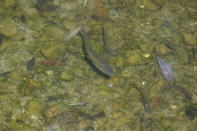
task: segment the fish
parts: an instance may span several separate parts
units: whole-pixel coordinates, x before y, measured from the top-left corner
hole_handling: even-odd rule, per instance
[[[141,92],[140,94],[141,100],[145,110],[147,113],[151,113],[151,110],[147,100],[143,94]]]
[[[138,91],[139,92],[142,103],[146,112],[150,114],[151,113],[151,109],[150,108],[149,103],[144,95],[144,94],[141,89],[139,89],[136,85],[135,87]]]
[[[180,90],[183,95],[187,98],[191,100],[192,98],[192,96],[185,88],[181,87],[178,86],[175,80],[174,74],[172,70],[168,65],[168,64],[163,61],[158,55],[157,58],[158,64],[163,75],[166,80],[167,80],[173,84],[173,88],[174,87],[178,90]]]
[[[174,81],[175,77],[174,79],[174,74],[172,70],[169,65],[162,60],[159,56],[155,57],[157,58],[157,61],[162,74],[166,80],[170,81]]]
[[[148,131],[152,131],[154,126],[154,119],[151,117],[147,117],[144,115],[142,119],[141,117],[140,124],[141,122],[140,127],[140,131],[145,131],[143,130]]]
[[[1,72],[0,75],[0,77],[6,76],[11,72]]]
[[[26,67],[28,71],[32,69],[35,64],[35,58],[34,57],[29,61],[27,62],[27,66]]]
[[[104,47],[109,54],[112,54],[112,49],[109,43],[107,42],[109,42],[109,38],[107,33],[104,27],[102,27],[102,35],[104,46]]]
[[[83,32],[81,33],[84,39],[85,50],[86,50],[88,57],[95,67],[100,71],[105,74],[109,76],[113,76],[114,74],[114,72],[110,65],[101,57],[97,54],[96,53],[92,48],[92,47],[89,42],[88,39],[88,37],[84,27],[82,27],[81,31]]]
[[[187,98],[191,100],[192,100],[192,96],[185,88],[177,86],[175,86],[177,90],[180,90],[183,95]]]

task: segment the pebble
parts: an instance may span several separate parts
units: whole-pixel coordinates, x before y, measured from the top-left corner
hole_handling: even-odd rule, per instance
[[[142,56],[146,58],[150,57],[150,54],[148,53],[143,53]]]
[[[176,110],[178,108],[177,105],[172,105],[169,107],[173,110]]]
[[[54,70],[50,70],[46,71],[46,73],[48,76],[52,76],[54,72],[52,71]]]
[[[112,87],[114,85],[111,83],[107,85],[109,86],[107,87]]]
[[[94,6],[95,4],[94,13],[95,15],[102,18],[103,17],[107,17],[109,15],[109,11],[107,7],[108,6],[103,5],[102,0],[95,0]]]

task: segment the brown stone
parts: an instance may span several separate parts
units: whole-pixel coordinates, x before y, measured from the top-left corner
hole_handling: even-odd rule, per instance
[[[109,13],[107,6],[103,5],[102,0],[95,0],[94,7],[94,15],[98,16],[99,17],[107,17]]]
[[[51,118],[57,115],[58,114],[57,109],[56,107],[51,107],[47,109],[46,108],[45,115],[47,118]]]
[[[164,102],[162,97],[158,96],[154,96],[152,100],[151,108],[154,110],[159,110],[159,107],[160,109],[163,103]]]

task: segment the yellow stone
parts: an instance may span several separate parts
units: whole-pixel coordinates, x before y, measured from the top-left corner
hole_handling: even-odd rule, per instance
[[[172,105],[169,107],[173,110],[176,110],[177,109],[177,105]]]
[[[150,57],[150,54],[148,53],[143,53],[145,54],[141,54],[146,58]]]

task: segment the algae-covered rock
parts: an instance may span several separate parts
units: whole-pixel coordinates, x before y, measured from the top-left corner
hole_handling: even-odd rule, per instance
[[[60,57],[58,56],[60,56],[62,51],[64,48],[64,46],[60,44],[53,43],[53,46],[52,44],[47,47],[42,49],[41,51],[44,56],[48,59],[56,59]]]
[[[187,130],[190,131],[195,131],[197,128],[197,121],[194,122],[190,124],[192,125],[189,125]]]
[[[35,24],[37,26],[41,26],[39,25],[41,24],[43,26],[40,22],[41,22],[42,19],[39,14],[39,10],[38,12],[35,8],[27,8],[25,12],[25,16],[28,18],[25,20],[30,21],[32,22],[33,20],[34,24],[32,23],[34,25],[29,25],[35,27]],[[37,24],[38,22],[39,21],[40,24],[39,24]]]
[[[12,19],[8,18],[9,19],[6,19],[2,21],[0,21],[0,34],[1,34],[7,37],[12,37],[16,35],[17,35],[18,31],[18,26],[17,25]]]
[[[84,76],[84,72],[85,71],[81,70],[81,68],[76,68],[73,73],[74,73],[75,76],[79,77],[83,77]]]
[[[102,18],[107,17],[108,17],[109,13],[108,7],[103,4],[102,0],[95,0],[94,3],[94,15],[95,15]]]
[[[132,76],[132,72],[130,70],[126,69],[121,72],[121,76],[124,78],[130,78]]]
[[[0,49],[1,52],[8,50],[10,46],[12,43],[9,41],[3,39],[3,41],[2,39],[0,46],[1,44]],[[3,43],[3,44],[2,45],[2,43]]]
[[[183,32],[184,39],[187,43],[192,45],[196,44],[196,40],[194,36],[192,34],[184,33]]]
[[[157,111],[163,107],[164,103],[164,101],[162,97],[160,96],[154,96],[152,99],[151,108],[152,110]]]
[[[17,90],[20,95],[26,96],[33,95],[31,94],[35,92],[33,91],[37,88],[38,90],[39,85],[40,84],[35,81],[31,79],[26,79],[22,81],[21,82],[17,87]]]
[[[54,4],[54,0],[38,0],[35,6],[36,8],[37,9],[41,12],[49,12],[54,10],[58,7]]]
[[[170,49],[165,46],[164,44],[159,44],[161,45],[156,46],[156,52],[159,54],[163,54],[161,55],[165,54],[169,54],[170,50]]]
[[[118,67],[122,67],[123,65],[123,58],[119,56],[116,60],[115,65]]]
[[[67,81],[69,81],[74,80],[74,76],[72,72],[68,70],[67,71],[63,71],[61,75],[61,79]]]
[[[120,49],[124,46],[125,42],[121,33],[122,30],[120,30],[112,25],[111,25],[107,23],[104,25],[103,26],[102,36],[103,38],[104,47],[107,51],[107,52],[112,54],[119,50]]]
[[[56,107],[51,107],[47,108],[44,112],[44,116],[47,118],[52,118],[57,115],[58,115],[59,112],[58,111]]]
[[[152,44],[150,43],[143,43],[139,44],[139,46],[140,50],[147,53],[151,53],[152,51]]]
[[[38,100],[31,100],[27,102],[25,106],[25,113],[26,117],[27,117],[34,120],[35,119],[37,119],[43,115],[43,113],[45,106],[44,108],[44,103],[43,103]]]
[[[163,6],[160,4],[162,4],[160,0],[145,0],[144,3],[145,8],[152,10],[157,10]]]
[[[60,6],[61,9],[66,9],[64,10],[72,11],[76,10],[76,9],[78,5],[76,2],[62,2]]]
[[[44,31],[44,35],[46,35],[47,39],[52,39],[61,41],[64,37],[65,35],[64,31],[58,27],[51,25],[53,26],[49,26],[45,27]]]
[[[15,0],[5,0],[4,7],[12,7],[16,5],[17,3],[17,1]]]
[[[140,64],[142,61],[142,57],[139,51],[137,50],[133,51],[131,51],[127,53],[127,63],[130,64],[135,65],[136,64]]]
[[[5,1],[3,0],[1,0],[0,3],[0,7],[2,7],[3,6]]]
[[[80,125],[83,130],[94,130],[93,127],[93,121],[89,120],[85,120],[81,122],[80,121]]]

